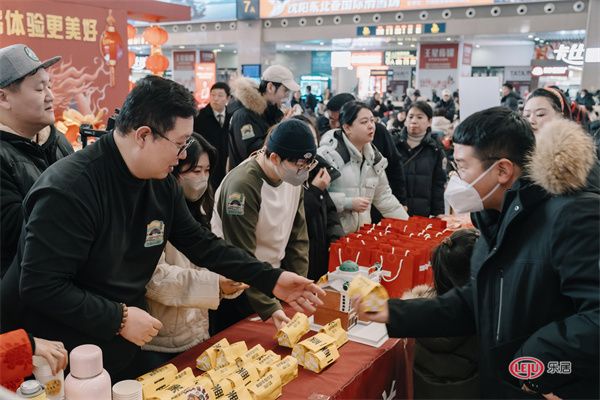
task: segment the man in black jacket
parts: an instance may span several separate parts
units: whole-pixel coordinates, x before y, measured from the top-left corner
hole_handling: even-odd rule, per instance
[[[430,300],[389,300],[384,310],[374,314],[362,313],[365,318],[388,323],[388,332],[395,337],[424,337],[478,335],[480,346],[480,367],[482,396],[488,398],[531,398],[532,394],[570,398],[598,399],[599,349],[599,271],[600,243],[598,229],[600,223],[598,167],[593,141],[576,123],[564,120],[554,121],[538,132],[535,139],[528,123],[520,116],[501,106],[473,114],[460,125],[454,134],[455,158],[460,176],[451,177],[445,196],[453,207],[463,212],[471,211],[472,220],[482,234],[474,246],[471,262],[471,278],[467,285]]]
[[[518,111],[519,101],[521,99],[519,95],[514,91],[512,83],[505,82],[502,87],[502,92],[501,105],[513,111]]]
[[[0,206],[0,277],[3,277],[15,256],[23,219],[22,201],[35,181],[46,168],[59,159],[73,153],[73,149],[62,133],[57,132],[54,126],[54,111],[52,104],[54,99],[51,89],[50,77],[46,69],[61,59],[57,56],[42,63],[31,49],[20,43],[0,49],[0,69],[2,73],[0,77]]]
[[[246,282],[270,296],[276,295],[299,310],[315,311],[311,304],[319,304],[318,294],[323,292],[309,280],[258,261],[246,252],[228,244],[214,235],[191,217],[180,187],[170,173],[180,160],[185,158],[187,147],[192,143],[193,121],[196,111],[195,99],[181,84],[155,76],[141,79],[127,97],[116,122],[115,131],[104,136],[92,145],[48,168],[33,186],[24,201],[24,229],[20,239],[17,262],[13,263],[2,282],[2,318],[16,308],[20,319],[1,324],[4,330],[11,328],[10,322],[22,325],[32,334],[63,341],[68,351],[84,343],[96,344],[103,350],[104,366],[115,381],[136,376],[155,367],[140,348],[157,334],[163,324],[146,312],[145,288],[168,241],[193,262],[237,281]],[[16,292],[16,297],[5,298]]]
[[[199,111],[198,115],[194,120],[194,131],[201,135],[212,145],[217,149],[217,160],[215,165],[211,165],[210,181],[212,186],[215,190],[220,184],[226,173],[226,168],[228,148],[228,139],[229,121],[231,117],[231,113],[227,111],[227,103],[230,97],[230,86],[223,82],[217,82],[210,88],[210,100],[208,105]]]
[[[233,83],[235,100],[229,108],[232,115],[229,131],[229,170],[233,169],[255,151],[262,148],[268,129],[282,120],[284,115],[280,108],[282,104],[289,96],[291,92],[299,91],[300,87],[294,80],[292,72],[286,67],[279,65],[273,65],[265,70],[258,86],[251,80],[247,78],[241,78]]]

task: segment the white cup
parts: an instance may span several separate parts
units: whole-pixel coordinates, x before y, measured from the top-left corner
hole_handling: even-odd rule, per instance
[[[48,400],[62,400],[65,398],[64,391],[64,371],[62,370],[55,375],[53,375],[49,364],[45,358],[38,356],[33,356],[33,374],[38,381],[45,386],[46,394]]]
[[[135,380],[126,380],[116,383],[112,388],[113,400],[142,400],[142,384]]]

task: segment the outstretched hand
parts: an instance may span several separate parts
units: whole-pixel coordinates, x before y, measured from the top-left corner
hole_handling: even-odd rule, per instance
[[[308,314],[314,313],[317,305],[324,305],[319,297],[325,297],[325,292],[310,280],[288,271],[284,271],[280,276],[273,290],[273,294],[278,298],[291,305],[296,311]]]

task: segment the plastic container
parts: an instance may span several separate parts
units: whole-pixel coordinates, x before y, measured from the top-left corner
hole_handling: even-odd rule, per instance
[[[89,400],[92,398],[95,400],[111,400],[112,393],[111,388],[111,380],[109,374],[103,367],[101,349],[95,345],[88,344],[79,346],[72,350],[70,354],[70,372],[65,381],[65,394],[67,400]]]
[[[37,381],[38,381],[45,387],[46,395],[48,400],[62,400],[65,398],[64,391],[64,371],[62,370],[56,374],[52,374],[51,367],[45,358],[38,356],[33,356],[33,373]]]

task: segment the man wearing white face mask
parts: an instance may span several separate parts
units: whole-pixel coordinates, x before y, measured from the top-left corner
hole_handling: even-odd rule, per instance
[[[302,184],[308,179],[309,172],[316,164],[316,142],[308,125],[300,120],[291,119],[274,126],[265,143],[265,147],[230,172],[224,179],[216,194],[215,208],[211,222],[213,232],[236,246],[246,250],[260,260],[267,261],[272,265],[306,276],[308,271],[308,237],[304,209]],[[252,289],[248,289],[239,299],[223,302],[217,311],[215,326],[221,330],[256,311],[263,320],[271,318],[278,329],[282,323],[289,321],[278,302]]]
[[[461,123],[454,134],[455,158],[460,176],[452,178],[446,191],[446,199],[458,211],[471,213],[472,220],[481,233],[473,249],[470,282],[433,300],[390,300],[385,310],[374,314],[360,312],[363,318],[388,323],[388,331],[391,337],[426,337],[478,335],[480,345],[481,396],[485,398],[530,398],[535,395],[547,398],[599,398],[599,285],[600,240],[598,229],[600,222],[600,191],[598,183],[598,164],[593,141],[577,123],[561,120],[549,123],[534,136],[530,126],[524,119],[508,109],[497,107],[474,114]]]

